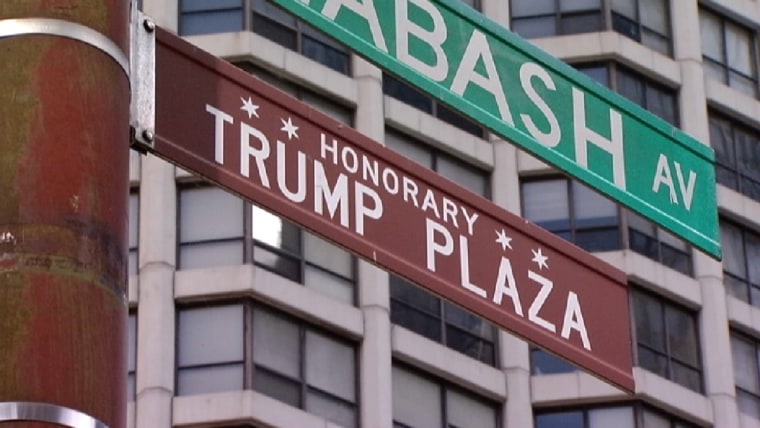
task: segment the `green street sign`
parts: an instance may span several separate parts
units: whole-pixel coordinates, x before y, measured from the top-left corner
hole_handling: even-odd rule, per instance
[[[721,258],[716,196],[714,157],[712,149],[493,22],[458,0],[274,0],[277,4],[345,44],[364,57],[405,80],[536,156],[678,235],[717,259]]]

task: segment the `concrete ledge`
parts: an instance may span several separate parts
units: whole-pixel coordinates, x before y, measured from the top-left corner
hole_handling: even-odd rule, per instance
[[[760,309],[742,301],[732,296],[728,295],[726,297],[727,308],[729,323],[740,330],[755,336],[760,336]]]
[[[181,270],[175,273],[175,299],[179,302],[190,302],[202,300],[225,298],[253,297],[286,311],[300,316],[308,320],[354,339],[363,338],[363,316],[361,310],[328,297],[266,270],[250,265],[239,265],[235,266],[201,269]]]
[[[464,131],[418,109],[389,96],[384,96],[384,104],[386,123],[390,126],[402,132],[462,159],[470,163],[490,171],[494,168],[493,146],[487,141]]]
[[[419,335],[397,325],[392,325],[391,337],[393,357],[429,372],[437,376],[458,384],[488,398],[502,402],[507,399],[505,374],[501,371]]]
[[[531,392],[533,405],[537,407],[543,406],[574,405],[593,402],[603,401],[607,402],[629,400],[630,396],[623,391],[585,372],[575,371],[577,372],[547,375],[535,375],[531,377]]]
[[[232,392],[190,396],[174,397],[172,415],[173,427],[184,427],[217,426],[221,424],[233,424],[252,423],[258,426],[275,427],[324,428],[340,428],[335,424],[257,392],[248,390]]]
[[[712,426],[714,421],[712,404],[707,397],[675,383],[639,367],[634,367],[634,374],[636,389],[636,396],[641,398],[645,401],[654,404],[658,407],[680,417],[705,426]]]
[[[232,62],[241,61],[249,61],[258,65],[299,84],[332,97],[347,105],[356,106],[358,96],[357,85],[351,77],[333,70],[296,52],[286,48],[255,33],[247,31],[222,33],[186,37],[188,41],[214,55]]]
[[[760,202],[753,200],[734,190],[719,184],[717,187],[717,194],[718,206],[722,213],[726,213],[730,217],[740,222],[748,225],[754,228],[760,228]]]

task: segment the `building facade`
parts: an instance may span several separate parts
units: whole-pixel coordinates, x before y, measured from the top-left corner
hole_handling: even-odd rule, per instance
[[[752,0],[469,0],[468,5],[716,149],[717,187],[724,261],[715,261],[674,236],[571,179],[355,55],[351,51],[264,0],[143,0],[140,7],[158,23],[419,163],[577,245],[628,273],[636,392],[631,396],[408,282],[359,259],[286,220],[223,191],[155,157],[130,154],[129,427],[273,427],[646,428],[677,427],[760,428],[760,104],[758,32],[760,28],[760,3]]]

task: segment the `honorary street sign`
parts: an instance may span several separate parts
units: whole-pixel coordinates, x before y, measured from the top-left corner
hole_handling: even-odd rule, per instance
[[[204,177],[250,201],[286,217],[374,263],[400,275],[526,339],[565,358],[630,392],[633,388],[630,325],[625,275],[576,247],[426,169],[225,62],[160,29],[157,34],[156,67],[156,153],[174,163]]]
[[[458,0],[273,0],[278,4],[349,46],[358,53],[477,121],[531,153],[677,234],[716,258],[721,258],[717,208],[713,151],[679,130],[506,30]]]

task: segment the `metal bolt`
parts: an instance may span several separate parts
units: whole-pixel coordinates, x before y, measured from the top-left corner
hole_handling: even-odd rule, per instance
[[[147,141],[148,142],[153,142],[153,141],[155,137],[154,133],[149,129],[147,129],[143,131],[142,134],[143,139]]]
[[[143,21],[143,25],[146,31],[151,32],[155,31],[156,26],[155,22],[150,19],[146,19]]]

